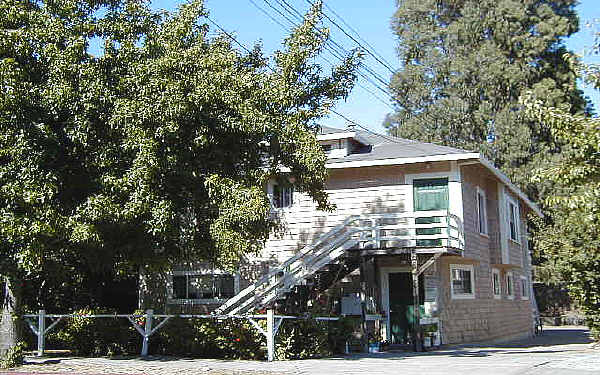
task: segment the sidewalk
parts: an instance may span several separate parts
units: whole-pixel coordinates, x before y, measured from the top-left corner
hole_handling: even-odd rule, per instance
[[[446,348],[441,350],[424,353],[395,353],[361,354],[334,358],[294,361],[277,361],[272,363],[252,361],[231,361],[196,359],[181,359],[169,357],[151,357],[147,359],[71,358],[57,359],[47,359],[44,364],[29,364],[7,374],[15,375],[24,373],[71,374],[141,374],[156,375],[161,374],[262,375],[305,374],[345,375],[358,374],[389,374],[468,375],[472,374],[499,375],[525,374],[530,375],[600,375],[600,350],[591,350],[590,345],[589,333],[585,327],[553,327],[544,331],[543,335],[530,340],[519,341],[489,345],[483,344]]]

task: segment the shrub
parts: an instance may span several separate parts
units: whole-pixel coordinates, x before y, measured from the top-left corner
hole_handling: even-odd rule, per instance
[[[354,330],[355,323],[352,319],[340,318],[340,321],[317,321],[312,319],[300,320],[287,320],[281,327],[278,334],[276,342],[276,354],[278,359],[298,359],[317,358],[329,356],[336,353],[340,353],[344,351],[346,341],[350,339]]]
[[[74,354],[84,356],[110,356],[122,354],[139,354],[141,345],[141,336],[131,325],[129,321],[123,318],[96,318],[74,317],[66,320],[58,326],[47,336],[48,346],[63,348],[72,350]],[[75,312],[76,315],[106,314],[111,314],[112,312],[103,311],[91,309],[83,309]]]
[[[244,319],[196,319],[172,318],[150,337],[149,353],[153,354],[225,359],[264,359],[266,355],[266,339],[251,323]],[[47,337],[48,347],[70,349],[75,355],[88,356],[140,355],[142,338],[129,321],[123,318],[94,318],[76,317],[63,320]],[[298,359],[322,357],[343,351],[346,342],[352,334],[356,323],[352,319],[343,318],[338,321],[320,322],[311,319],[301,320],[287,320],[282,324],[276,339],[276,354],[279,359]],[[105,314],[108,312],[90,309],[78,310],[75,315]],[[137,318],[137,324],[143,327],[145,323],[145,318]],[[266,329],[265,320],[258,322]],[[144,315],[140,310],[133,315]],[[154,321],[154,328],[159,323]]]
[[[171,355],[186,355],[195,357],[210,358],[243,359],[261,359],[265,357],[265,350],[263,346],[264,338],[248,321],[236,319],[219,320],[209,319],[189,319],[173,318],[150,339],[152,352]]]
[[[26,345],[24,342],[20,342],[13,347],[8,350],[0,359],[0,368],[3,369],[15,368],[23,364],[24,360],[24,350],[26,349]]]

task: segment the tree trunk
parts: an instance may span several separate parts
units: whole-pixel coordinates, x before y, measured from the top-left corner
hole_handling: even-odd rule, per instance
[[[16,345],[19,340],[19,330],[16,321],[13,317],[17,314],[18,308],[18,293],[16,289],[16,283],[7,276],[3,276],[4,289],[0,295],[2,298],[2,314],[0,318],[0,356],[4,355],[6,351]]]

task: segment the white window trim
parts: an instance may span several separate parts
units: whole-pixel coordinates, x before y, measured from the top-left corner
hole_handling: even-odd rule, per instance
[[[430,172],[407,174],[404,176],[405,184],[409,187],[405,202],[406,202],[406,212],[414,212],[414,193],[413,184],[414,180],[441,178],[448,178],[448,212],[455,215],[464,223],[463,210],[462,179],[460,169],[460,167],[455,160],[450,162],[450,171]],[[466,247],[466,238],[462,238],[462,245]],[[454,231],[453,235],[458,237],[458,233]]]
[[[513,300],[515,295],[515,284],[513,272],[509,271],[505,273],[505,284],[506,294],[508,299]],[[511,280],[511,293],[509,293],[508,286],[508,281],[509,277]]]
[[[197,269],[199,270],[172,271],[167,277],[167,304],[196,304],[200,305],[215,304],[224,304],[229,299],[223,298],[197,299],[180,299],[174,298],[173,291],[173,276],[187,276],[210,275],[230,275],[234,277],[234,295],[237,295],[240,291],[240,274],[236,273],[232,274],[218,269]]]
[[[520,285],[521,295],[521,299],[524,300],[529,300],[529,281],[527,277],[525,276],[520,276],[521,283]],[[525,282],[525,288],[527,295],[523,295],[523,282]]]
[[[520,237],[520,208],[518,202],[511,196],[507,194],[506,197],[506,207],[507,211],[506,214],[507,236],[509,240],[520,245],[521,244]],[[513,204],[515,208],[515,223],[516,239],[511,238],[510,225],[511,214],[510,207],[511,204]]]
[[[502,293],[502,280],[500,272],[500,270],[493,267],[491,275],[492,274],[491,280],[492,294],[494,299],[501,299]],[[494,284],[494,275],[498,275],[498,289],[499,293],[497,294],[495,293]]]
[[[268,184],[267,191],[268,197],[270,201],[271,207],[271,212],[281,212],[288,211],[294,208],[296,204],[296,200],[297,196],[296,192],[293,186],[291,184],[289,187],[292,191],[291,192],[291,203],[289,206],[279,207],[275,207],[275,197],[274,199],[275,188],[274,190],[275,185],[281,185],[276,182],[272,181]],[[282,186],[282,188],[289,188],[286,186]]]
[[[477,221],[478,231],[480,235],[489,238],[489,227],[487,211],[487,198],[484,190],[477,186],[476,205],[476,217]],[[480,217],[480,204],[479,199],[481,195],[483,198],[483,219],[485,226],[484,231],[482,231]]]
[[[463,264],[450,264],[450,273],[449,277],[451,294],[451,299],[475,299],[475,274],[473,265]],[[468,294],[462,293],[458,294],[454,292],[452,280],[453,270],[457,269],[464,270],[471,272],[471,276],[470,280],[471,284],[471,289],[472,293],[466,293]]]

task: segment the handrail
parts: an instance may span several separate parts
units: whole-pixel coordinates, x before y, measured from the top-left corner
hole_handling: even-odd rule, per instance
[[[444,246],[464,249],[464,227],[459,217],[444,210],[440,211],[421,211],[360,215],[352,215],[310,244],[305,246],[294,255],[285,261],[276,269],[263,276],[259,280],[245,288],[214,311],[214,314],[222,314],[231,308],[230,314],[236,314],[257,302],[268,303],[275,298],[312,274],[316,266],[321,267],[323,259],[342,247],[358,233],[372,233],[371,238],[361,235],[356,243],[364,243],[375,242],[378,247],[382,241],[416,241],[420,239],[438,239],[447,241]],[[446,217],[446,222],[426,224],[417,224],[412,220],[407,223],[386,224],[378,225],[376,221],[384,219],[413,219],[427,217]],[[446,234],[416,234],[416,229],[430,229],[432,228],[447,228]],[[382,230],[408,230],[413,233],[405,235],[381,235]],[[457,237],[451,234],[450,230],[458,231]],[[371,225],[364,226],[360,224],[367,220]],[[338,255],[333,259],[329,262],[337,260]]]

